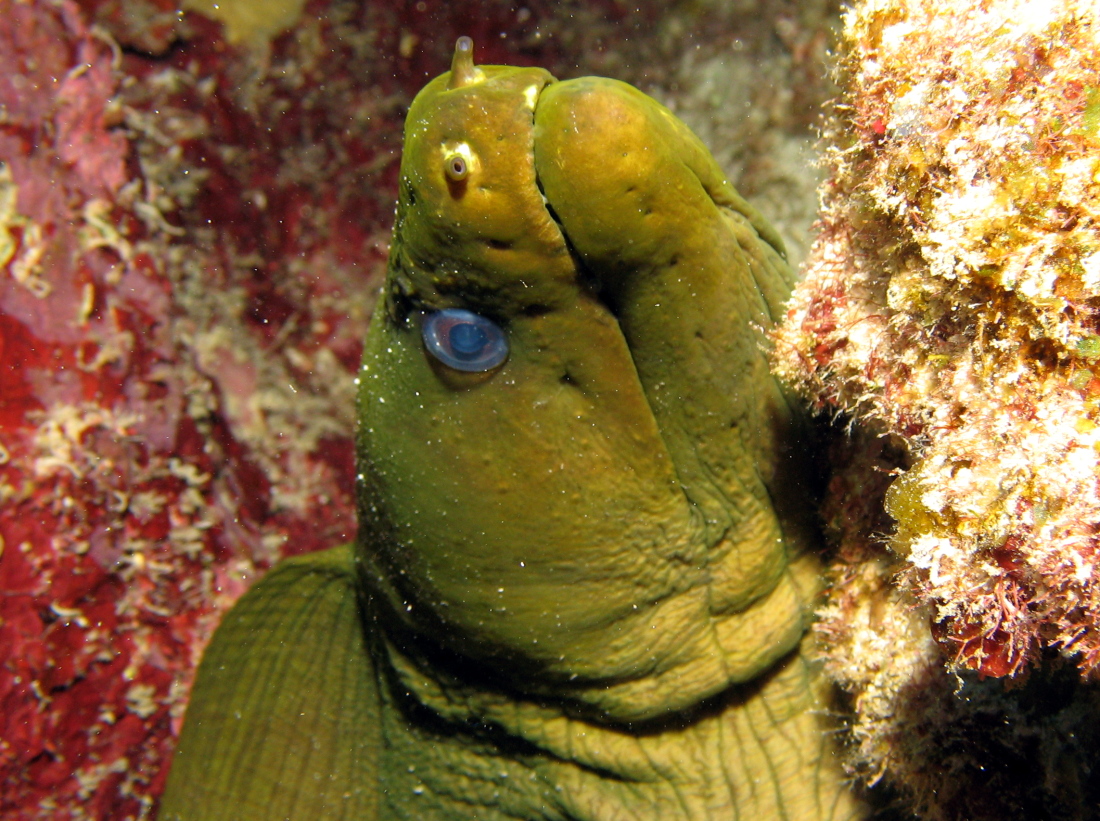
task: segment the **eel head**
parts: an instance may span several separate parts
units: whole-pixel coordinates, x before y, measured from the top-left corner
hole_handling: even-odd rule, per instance
[[[790,289],[792,277],[777,236],[733,190],[701,143],[667,109],[628,85],[596,77],[560,82],[541,69],[473,65],[469,40],[462,38],[451,71],[432,81],[416,98],[407,117],[398,209],[386,283],[370,332],[360,375],[358,456],[361,533],[357,550],[363,580],[389,637],[423,654],[436,654],[525,695],[560,698],[614,722],[656,718],[760,674],[799,644],[816,582],[807,548],[805,471],[797,455],[797,420],[769,373],[761,339]]]

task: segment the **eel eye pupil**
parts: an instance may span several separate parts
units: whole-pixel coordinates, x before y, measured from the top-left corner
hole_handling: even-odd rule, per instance
[[[444,309],[426,315],[423,320],[422,333],[425,346],[429,353],[443,364],[456,370],[471,372],[485,372],[498,367],[508,356],[509,348],[503,330],[490,320],[472,312],[461,309]]]
[[[458,323],[451,328],[449,339],[452,351],[456,356],[462,359],[472,359],[478,355],[488,342],[488,337],[483,328],[471,323]]]
[[[458,182],[463,180],[467,177],[469,169],[465,158],[459,154],[451,154],[445,161],[445,174],[451,181]]]

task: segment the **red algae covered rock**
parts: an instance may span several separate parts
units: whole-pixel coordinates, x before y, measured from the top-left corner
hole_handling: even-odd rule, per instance
[[[382,103],[379,134],[334,140],[329,150],[354,152],[343,171],[361,178],[364,187],[342,198],[333,176],[313,172],[303,133],[305,115],[277,139],[255,139],[265,128],[239,95],[214,93],[232,71],[244,72],[244,59],[228,50],[203,47],[164,63],[124,55],[104,31],[91,29],[74,2],[0,3],[0,365],[4,374],[0,402],[0,706],[0,816],[42,819],[150,817],[161,786],[194,664],[220,613],[278,556],[330,546],[353,535],[352,383],[391,206],[384,188],[400,118],[395,106]],[[312,134],[343,134],[345,126],[311,122]],[[264,149],[275,153],[264,164],[252,160]]]
[[[0,19],[0,98],[5,114],[0,136],[0,362],[4,374],[0,405],[0,589],[0,644],[4,651],[0,671],[0,815],[50,818],[77,801],[89,817],[102,817],[120,798],[129,813],[138,814],[168,737],[173,666],[189,659],[188,639],[211,605],[194,601],[217,582],[168,557],[172,548],[151,552],[147,547],[166,535],[186,493],[203,493],[185,478],[207,475],[182,453],[171,469],[165,452],[170,420],[181,400],[183,389],[149,377],[174,354],[165,325],[170,289],[149,257],[133,244],[142,233],[131,209],[138,190],[130,187],[129,142],[118,127],[116,54],[85,27],[74,5],[6,4]],[[192,591],[170,589],[138,569],[153,564],[163,574],[194,575]],[[180,527],[192,518],[179,512]]]
[[[1097,718],[1095,688],[1077,683],[1100,676],[1100,157],[1100,8],[1092,1],[946,3],[939,0],[867,0],[847,13],[840,59],[844,96],[828,133],[830,177],[824,185],[820,232],[776,343],[775,368],[819,409],[845,417],[860,433],[853,446],[860,455],[835,475],[826,508],[841,546],[818,631],[831,674],[853,695],[854,769],[871,781],[886,775],[930,818],[1093,818],[1099,804],[1087,774],[1094,765]],[[890,534],[887,551],[875,544],[869,533]],[[979,677],[1008,678],[1013,688]]]

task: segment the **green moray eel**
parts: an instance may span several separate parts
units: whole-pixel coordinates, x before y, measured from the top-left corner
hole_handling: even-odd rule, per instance
[[[384,289],[368,337],[358,386],[359,537],[357,544],[282,562],[229,612],[202,661],[162,806],[161,819],[523,819],[593,821],[862,818],[831,747],[826,688],[802,648],[819,583],[799,418],[768,371],[762,340],[794,282],[779,237],[733,189],[700,141],[666,109],[629,85],[598,77],[559,82],[542,69],[474,65],[470,41],[461,39],[451,69],[422,90],[408,112],[395,231]]]

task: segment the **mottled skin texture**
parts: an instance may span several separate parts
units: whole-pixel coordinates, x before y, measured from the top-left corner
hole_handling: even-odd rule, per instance
[[[476,67],[460,49],[453,70],[426,86],[408,113],[399,206],[386,288],[369,334],[360,381],[360,536],[357,545],[284,562],[240,602],[217,633],[199,672],[161,818],[563,819],[846,819],[863,817],[830,750],[825,687],[800,650],[818,584],[797,419],[769,374],[761,342],[793,281],[775,233],[732,189],[702,144],[664,108],[628,85],[594,77],[559,83],[541,69]],[[504,327],[511,350],[507,362],[487,374],[455,372],[426,354],[420,332],[421,311],[467,308]],[[458,153],[467,165],[464,179],[450,180],[443,167]]]

